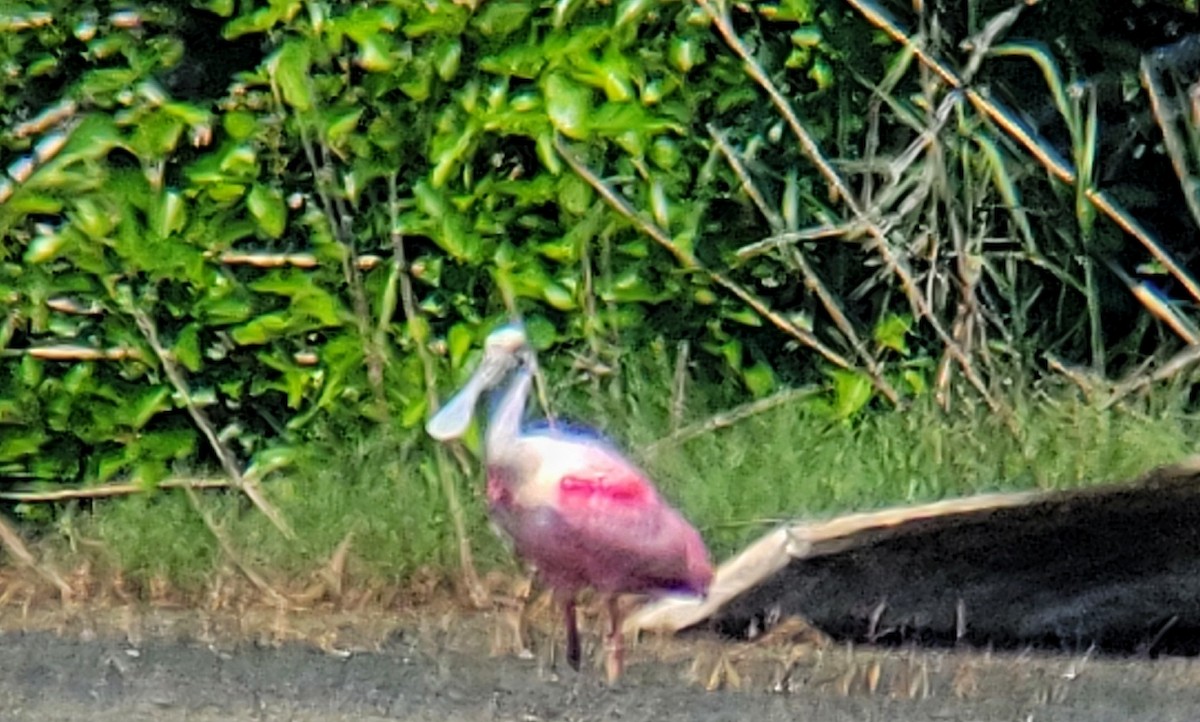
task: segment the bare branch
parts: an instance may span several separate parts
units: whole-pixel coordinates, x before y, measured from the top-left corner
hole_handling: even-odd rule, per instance
[[[35,490],[22,490],[0,491],[0,499],[22,503],[58,502],[81,499],[95,499],[131,495],[147,492],[147,486],[133,483],[110,483],[96,486],[65,488],[41,491]],[[164,480],[156,484],[154,488],[161,489],[170,489],[189,488],[198,490],[229,488],[233,485],[229,480],[221,478],[201,478],[195,479],[179,478]]]
[[[919,289],[904,261],[893,252],[883,229],[869,218],[849,187],[826,158],[813,137],[805,128],[789,102],[754,59],[737,34],[727,13],[718,10],[714,0],[697,0],[712,20],[727,44],[743,62],[747,73],[767,94],[797,139],[803,152],[826,180],[832,195],[840,197],[854,217],[860,222],[871,239],[870,248],[878,253],[890,271],[897,276],[915,315],[926,320],[937,334],[948,352],[955,358],[967,379],[994,412],[1011,419],[1011,412],[991,396],[969,357],[943,327]]]
[[[835,297],[829,291],[809,263],[797,244],[790,244],[788,256],[799,269],[807,287],[815,293],[838,328],[867,367],[867,373],[875,387],[896,406],[900,403],[899,394],[883,376],[879,363],[866,347]],[[741,183],[744,190],[767,220],[773,233],[777,235],[785,231],[784,219],[767,204],[764,196],[754,183],[739,157],[723,135],[710,123],[707,128],[718,148]]]
[[[643,456],[654,455],[666,447],[678,445],[720,429],[729,427],[741,421],[769,410],[797,400],[813,397],[821,393],[820,389],[810,387],[787,389],[763,398],[714,415],[703,421],[683,427],[663,438],[644,446],[640,451]]]
[[[304,253],[231,252],[224,252],[219,257],[220,263],[227,265],[247,265],[260,268],[294,267],[306,269],[310,269],[318,267],[320,263],[315,255]],[[365,254],[357,256],[354,260],[354,266],[361,271],[370,270],[383,263],[384,259],[378,255]]]
[[[256,479],[244,477],[233,454],[220,439],[215,427],[201,408],[195,403],[184,377],[171,354],[161,345],[155,325],[144,311],[132,307],[129,311],[163,367],[164,372],[175,391],[184,402],[186,409],[196,425],[204,434],[230,480],[233,487],[244,493],[286,538],[294,539],[295,535],[290,526],[276,508],[263,496]]]
[[[707,269],[693,256],[674,244],[669,235],[652,221],[637,213],[626,199],[605,183],[578,158],[562,138],[556,135],[555,148],[577,174],[589,183],[610,206],[646,235],[675,256],[680,265],[684,268],[702,272],[717,285],[729,291],[774,325],[807,346],[815,350],[832,363],[842,368],[853,369],[853,364],[811,334],[772,310],[769,306],[734,281],[717,272]]]
[[[260,575],[256,571],[243,561],[234,548],[232,543],[216,523],[212,516],[203,508],[195,489],[190,486],[183,487],[190,504],[203,521],[210,532],[221,548],[223,553],[249,581],[278,605],[282,606],[287,604],[287,598],[275,589]]]
[[[59,591],[64,601],[69,601],[73,595],[71,588],[59,573],[52,566],[45,562],[39,563],[32,553],[24,543],[20,536],[4,516],[0,514],[0,543],[15,560],[33,570],[56,587]]]
[[[1101,406],[1102,410],[1109,408],[1136,391],[1152,384],[1168,380],[1185,371],[1200,361],[1200,345],[1190,345],[1181,350],[1165,362],[1162,366],[1150,373],[1137,373],[1132,375],[1116,385],[1111,396]]]

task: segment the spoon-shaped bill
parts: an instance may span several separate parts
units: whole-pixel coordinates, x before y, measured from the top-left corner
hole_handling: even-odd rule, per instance
[[[426,432],[439,442],[459,438],[465,434],[472,420],[477,403],[481,394],[498,383],[508,371],[513,362],[511,356],[507,354],[487,355],[475,373],[455,396],[426,423]]]

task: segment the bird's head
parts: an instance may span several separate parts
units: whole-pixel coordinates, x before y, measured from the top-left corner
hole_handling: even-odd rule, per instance
[[[500,384],[513,370],[523,365],[532,371],[536,364],[536,356],[521,325],[514,323],[502,326],[491,332],[485,340],[483,359],[473,375],[448,403],[426,423],[426,430],[435,440],[444,441],[461,437],[470,425],[479,397],[486,391]]]

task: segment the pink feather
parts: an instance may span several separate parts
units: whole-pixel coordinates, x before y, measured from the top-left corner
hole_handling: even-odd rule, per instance
[[[593,442],[540,434],[523,438],[521,451],[535,458],[552,454],[556,460],[535,465],[541,468],[523,479],[513,479],[506,469],[489,467],[489,498],[493,516],[512,538],[518,554],[537,568],[552,586],[570,594],[588,585],[603,593],[650,593],[676,591],[704,594],[713,575],[707,552],[699,534],[662,498],[641,471],[614,452]],[[536,487],[531,490],[519,488],[528,484]],[[569,455],[573,463],[562,463]]]

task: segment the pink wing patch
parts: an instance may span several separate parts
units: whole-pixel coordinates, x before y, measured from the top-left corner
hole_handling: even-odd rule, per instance
[[[630,505],[639,505],[653,500],[654,494],[643,479],[636,476],[627,475],[615,478],[604,475],[592,476],[566,475],[559,481],[559,502],[565,508],[577,506],[593,506],[597,504]]]
[[[619,456],[603,448],[584,446],[579,457],[580,462],[575,468],[565,472],[557,484],[557,503],[564,512],[572,507],[593,509],[610,506],[623,507],[653,506],[659,503],[656,491],[638,469]]]

